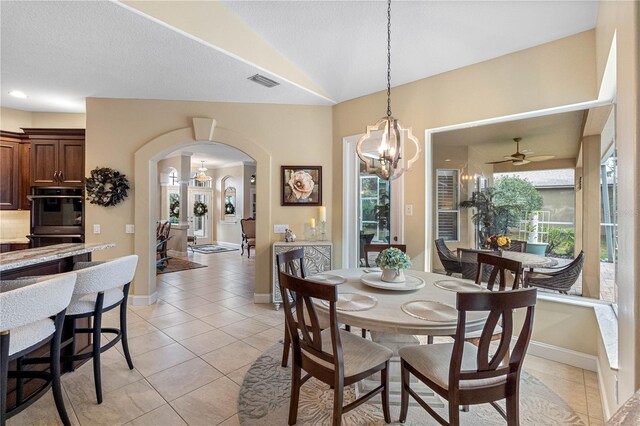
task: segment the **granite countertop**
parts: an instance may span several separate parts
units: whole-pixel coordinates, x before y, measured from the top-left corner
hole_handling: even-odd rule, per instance
[[[60,244],[38,248],[28,249],[4,253],[0,254],[0,272],[9,271],[20,268],[78,255],[111,248],[116,245],[112,243],[100,244],[66,243],[68,244]]]

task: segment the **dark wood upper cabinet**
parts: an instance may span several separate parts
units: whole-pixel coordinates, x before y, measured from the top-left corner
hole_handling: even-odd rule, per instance
[[[82,186],[84,179],[84,155],[85,129],[39,129],[25,128],[24,131],[31,141],[31,177],[30,182],[31,186],[48,186],[57,187]]]
[[[7,210],[17,210],[19,202],[19,193],[20,145],[19,143],[6,141],[0,141],[0,209]]]
[[[0,210],[13,210],[22,209],[27,210],[31,207],[27,196],[29,189],[29,161],[30,143],[25,134],[5,131],[0,131]]]

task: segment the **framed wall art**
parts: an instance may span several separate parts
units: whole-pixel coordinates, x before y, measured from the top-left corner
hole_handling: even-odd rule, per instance
[[[282,194],[281,205],[286,206],[318,206],[322,205],[322,166],[281,166],[282,183],[281,188]]]

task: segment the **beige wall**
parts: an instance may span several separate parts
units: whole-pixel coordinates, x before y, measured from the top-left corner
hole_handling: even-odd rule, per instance
[[[30,212],[27,210],[0,210],[0,239],[25,239],[30,232]]]
[[[81,113],[57,113],[24,111],[10,108],[0,108],[0,129],[15,132],[21,132],[21,128],[85,128],[86,115]]]
[[[618,272],[616,278],[619,290],[618,300],[619,312],[619,388],[620,402],[624,402],[640,386],[640,333],[638,329],[638,322],[640,306],[640,227],[638,209],[640,202],[639,189],[639,167],[638,135],[640,127],[640,115],[638,93],[640,85],[640,66],[639,62],[640,38],[639,22],[640,18],[640,7],[638,1],[600,1],[599,5],[596,32],[596,57],[598,84],[602,78],[614,33],[617,39],[617,86],[616,109],[616,140],[618,152],[618,254]]]
[[[258,188],[269,188],[273,197],[258,197],[258,227],[262,227],[266,238],[258,239],[256,250],[256,292],[260,294],[270,293],[270,244],[281,238],[271,232],[275,223],[288,223],[298,235],[302,235],[303,223],[317,213],[314,207],[280,207],[280,165],[319,165],[323,167],[324,203],[331,213],[333,171],[330,145],[332,124],[331,108],[327,107],[250,104],[233,104],[198,102],[106,99],[89,98],[87,102],[87,135],[86,166],[87,171],[99,164],[117,169],[133,180],[134,172],[134,154],[148,142],[172,131],[192,127],[192,117],[211,117],[217,121],[216,130],[229,135],[236,135],[267,154],[268,170],[258,181]],[[136,205],[143,205],[147,194],[135,192],[137,187],[148,188],[148,183],[132,181],[132,190],[128,199],[118,206],[107,208],[91,205],[87,206],[87,224],[102,223],[102,235],[87,235],[88,242],[116,242],[116,249],[100,252],[101,257],[113,257],[134,252],[134,234],[124,234],[124,224],[134,222],[134,199],[140,197]],[[193,142],[192,137],[185,137],[184,143]],[[329,213],[328,226],[331,231],[332,219]]]
[[[397,87],[392,89],[392,103],[394,115],[405,124],[413,127],[413,132],[424,145],[424,133],[427,129],[597,99],[596,87],[594,30],[577,35]],[[336,171],[342,170],[342,146],[344,137],[363,133],[367,125],[374,123],[384,113],[386,93],[380,92],[336,105],[333,109],[333,166]],[[424,250],[425,244],[425,170],[423,157],[405,177],[405,203],[414,205],[414,216],[405,217],[405,228],[413,231],[404,236],[409,252],[415,253],[414,268],[421,269],[425,266]],[[342,208],[342,181],[339,174],[333,182],[333,241],[339,243],[342,239],[342,225],[339,213]],[[336,261],[341,262],[341,247],[336,243]]]

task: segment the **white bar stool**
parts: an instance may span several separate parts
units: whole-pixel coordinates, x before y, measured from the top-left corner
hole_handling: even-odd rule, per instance
[[[66,362],[70,362],[72,368],[73,361],[93,358],[93,366],[96,395],[98,404],[102,403],[102,395],[100,361],[100,354],[122,341],[123,351],[129,368],[134,369],[128,347],[126,318],[128,294],[131,282],[135,274],[138,259],[138,255],[130,255],[104,262],[79,262],[74,265],[74,272],[78,275],[73,296],[66,313],[66,320],[70,325],[72,337],[79,333],[90,333],[92,337],[92,351],[80,354],[75,354],[75,346],[72,341],[64,344],[71,343],[68,355],[63,355],[62,359]],[[120,328],[102,328],[102,314],[120,306]],[[92,328],[75,328],[75,319],[93,317]],[[106,344],[101,347],[101,333],[115,333],[115,337]]]
[[[65,409],[60,381],[60,351],[62,328],[66,309],[71,299],[76,280],[76,273],[67,273],[59,275],[9,281],[0,281],[0,425],[4,426],[7,420],[25,409],[52,388],[55,403],[61,420],[64,425],[71,425]],[[47,343],[50,342],[50,356],[47,360],[50,365],[50,371],[22,371],[22,363],[27,361],[26,355]],[[23,402],[22,386],[24,378],[45,380],[45,385]],[[7,387],[9,378],[17,379],[15,408],[7,412]],[[9,361],[17,360],[18,371],[8,371]]]

